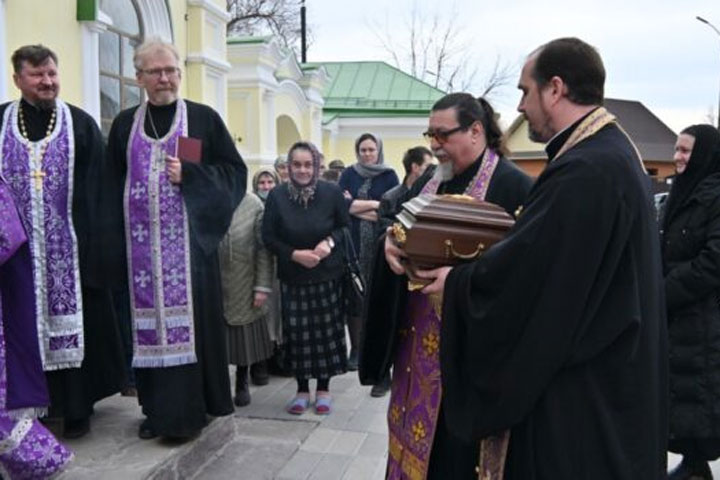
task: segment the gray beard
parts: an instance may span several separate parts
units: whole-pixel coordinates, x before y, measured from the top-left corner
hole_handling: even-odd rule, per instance
[[[452,161],[448,161],[443,163],[439,163],[433,175],[433,178],[442,182],[450,181],[454,176],[452,168]]]

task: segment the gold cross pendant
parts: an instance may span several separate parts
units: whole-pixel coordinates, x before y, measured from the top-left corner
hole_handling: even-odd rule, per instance
[[[30,175],[35,181],[35,187],[38,191],[42,189],[43,181],[43,179],[46,175],[46,173],[40,169],[36,169],[38,170],[33,170]]]

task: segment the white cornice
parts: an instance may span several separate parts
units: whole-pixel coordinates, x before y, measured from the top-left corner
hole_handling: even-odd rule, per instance
[[[136,3],[140,14],[140,18],[143,23],[143,30],[146,36],[158,37],[167,42],[173,42],[173,32],[169,12],[166,3],[161,0],[138,0]]]
[[[345,139],[349,138],[354,139],[363,133],[368,132],[380,132],[383,139],[398,138],[417,138],[418,145],[424,144],[424,140],[421,133],[427,129],[428,121],[427,117],[361,117],[345,118],[339,117],[323,127],[326,130],[337,132],[337,138],[341,138]],[[336,121],[337,128],[333,125]]]
[[[273,90],[278,89],[278,82],[270,70],[261,66],[255,66],[249,65],[241,67],[235,65],[228,74],[228,87],[245,88],[252,88],[261,87]]]
[[[302,88],[295,82],[291,80],[284,80],[279,83],[279,87],[278,91],[286,94],[292,98],[298,109],[302,112],[306,111],[308,108],[308,101]]]
[[[224,23],[226,23],[230,21],[232,17],[228,12],[224,10],[219,7],[213,2],[209,0],[187,0],[188,6],[192,6],[201,8],[216,17]]]
[[[284,60],[285,55],[279,45],[277,40],[274,38],[268,42],[256,43],[231,43],[227,45],[227,57],[230,62],[236,65],[240,65],[246,63],[261,64],[271,68],[273,73],[277,70],[279,65]]]
[[[223,74],[229,72],[232,68],[230,63],[224,60],[201,53],[191,53],[187,55],[186,60],[187,64],[199,64],[204,65]]]
[[[282,59],[277,68],[275,74],[278,79],[289,79],[299,82],[304,78],[304,73],[294,55],[286,55],[284,59]]]

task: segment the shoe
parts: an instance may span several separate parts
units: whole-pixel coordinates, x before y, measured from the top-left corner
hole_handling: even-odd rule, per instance
[[[713,480],[713,476],[708,463],[704,461],[696,462],[690,462],[685,457],[679,465],[669,472],[668,476],[668,480]]]
[[[284,355],[283,351],[281,347],[276,347],[273,356],[267,361],[268,373],[271,375],[282,377],[293,377],[293,373],[285,367]]]
[[[245,382],[244,388],[236,389],[235,395],[233,400],[235,405],[239,407],[245,407],[251,403],[251,398],[248,385]]]
[[[389,373],[388,373],[377,383],[373,386],[370,393],[371,397],[379,398],[385,396],[389,392],[391,385],[391,377]]]
[[[298,393],[291,401],[288,405],[286,409],[287,412],[294,415],[302,415],[308,409],[309,405],[309,394],[305,393]]]
[[[89,433],[90,429],[90,421],[88,417],[82,419],[76,420],[65,420],[64,428],[63,433],[63,437],[67,439],[75,439],[80,438]]]
[[[267,385],[269,382],[268,366],[266,361],[262,361],[251,365],[250,368],[250,375],[253,385],[260,386]]]
[[[136,387],[132,386],[126,386],[120,392],[121,396],[128,397],[137,397],[138,393]]]
[[[331,413],[332,409],[332,398],[329,392],[316,392],[315,411],[316,415],[327,415]]]
[[[157,434],[151,426],[149,419],[145,419],[141,424],[139,428],[138,435],[140,439],[147,440],[155,438],[158,436]]]
[[[348,359],[347,364],[347,369],[350,371],[357,371],[359,362],[358,361],[358,355],[357,350],[351,348],[351,352]]]
[[[235,395],[233,399],[234,404],[239,407],[243,407],[249,405],[251,402],[251,398],[247,381],[247,367],[238,368],[236,375],[235,391]]]

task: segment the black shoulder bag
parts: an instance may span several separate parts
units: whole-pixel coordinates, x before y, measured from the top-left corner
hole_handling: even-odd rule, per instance
[[[362,276],[361,270],[350,232],[348,228],[343,228],[343,250],[345,270],[344,274],[345,294],[351,311],[358,311],[362,306],[365,294],[365,282]]]

